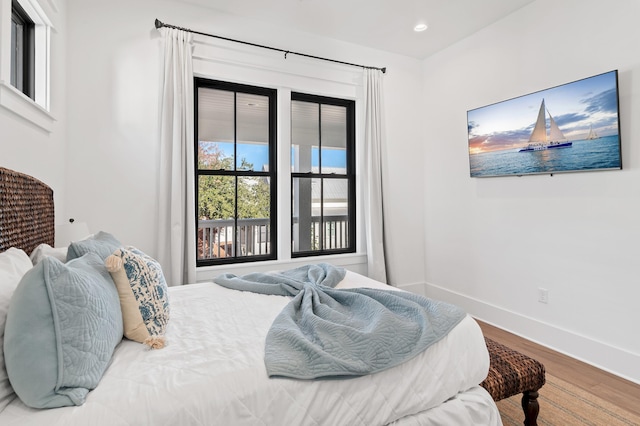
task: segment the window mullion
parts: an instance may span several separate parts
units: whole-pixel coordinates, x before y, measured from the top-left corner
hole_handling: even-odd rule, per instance
[[[233,237],[234,257],[237,258],[239,252],[238,248],[239,244],[238,210],[238,186],[239,184],[237,170],[237,99],[237,92],[234,92],[234,103],[233,110],[234,114],[233,121],[233,133],[234,137],[233,152],[233,167],[235,188],[234,199],[234,228]]]
[[[24,40],[23,39],[24,44],[23,49],[25,66],[23,68],[24,77],[23,84],[24,93],[31,98],[35,100],[35,36],[34,25],[32,24],[25,27]]]
[[[319,250],[322,251],[324,250],[324,242],[325,226],[323,217],[324,205],[323,199],[324,193],[324,180],[321,176],[319,180],[320,184],[320,199],[319,208],[320,212],[319,225]],[[318,174],[322,175],[322,108],[322,104],[318,104]]]
[[[293,163],[291,149],[292,144],[291,121],[291,90],[282,88],[278,90],[277,98],[278,112],[277,117],[278,123],[277,128],[278,132],[277,141],[278,170],[280,174],[277,181],[278,187],[277,206],[273,211],[276,215],[276,222],[278,223],[277,234],[272,234],[272,238],[279,238],[278,251],[278,259],[290,259],[292,254],[291,242],[293,239],[293,225],[292,220],[294,207],[292,202],[293,186],[293,177],[291,165]]]

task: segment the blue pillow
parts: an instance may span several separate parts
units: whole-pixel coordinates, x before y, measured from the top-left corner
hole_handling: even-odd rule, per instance
[[[80,257],[89,252],[97,253],[103,261],[117,249],[122,246],[119,240],[112,235],[106,232],[101,231],[83,240],[73,242],[69,245],[67,253],[67,261]]]
[[[123,335],[122,315],[117,291],[100,257],[93,252],[64,264],[54,257],[47,257],[26,273],[13,294],[6,321],[4,351],[7,374],[16,393],[25,404],[34,408],[49,408],[83,404],[89,391],[97,386],[112,357],[113,352]]]

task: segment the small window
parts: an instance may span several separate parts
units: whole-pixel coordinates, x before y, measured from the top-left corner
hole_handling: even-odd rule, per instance
[[[30,98],[35,99],[35,49],[34,34],[35,24],[16,0],[12,0],[12,7],[11,32],[11,67],[10,84]]]
[[[355,252],[355,101],[323,97],[292,92],[291,113],[292,245],[292,257],[327,254]]]
[[[276,90],[196,78],[195,83],[196,124],[195,135],[196,164],[197,266],[276,259],[276,163],[275,159],[276,129]]]

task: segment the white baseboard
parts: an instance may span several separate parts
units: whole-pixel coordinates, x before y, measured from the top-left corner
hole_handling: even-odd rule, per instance
[[[423,283],[412,283],[408,284],[399,284],[397,287],[403,290],[418,294],[425,296],[426,296],[426,291],[425,284]]]
[[[416,292],[425,294],[429,297],[455,304],[463,308],[471,315],[485,322],[551,349],[638,384],[640,384],[640,355],[607,344],[596,340],[588,336],[581,335],[538,320],[441,287],[428,283],[424,283],[424,292]]]

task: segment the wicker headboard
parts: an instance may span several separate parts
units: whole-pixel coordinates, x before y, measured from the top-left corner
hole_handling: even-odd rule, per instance
[[[29,255],[41,242],[54,246],[55,226],[53,191],[49,186],[31,176],[0,167],[0,252],[12,247],[22,248]]]

